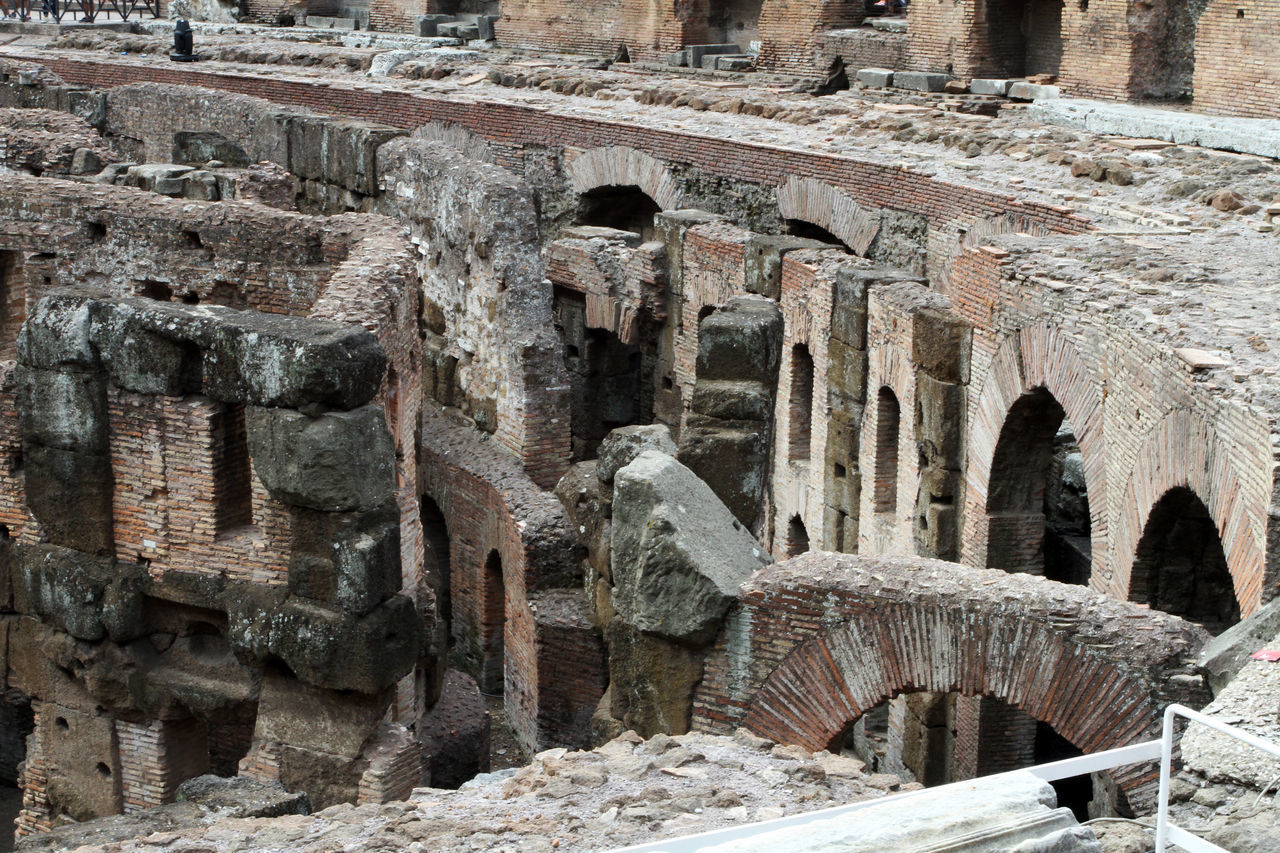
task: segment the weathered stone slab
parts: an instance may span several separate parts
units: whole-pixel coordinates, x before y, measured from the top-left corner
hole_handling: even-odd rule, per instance
[[[891,69],[881,68],[865,68],[857,71],[856,75],[858,82],[865,86],[873,88],[887,88],[894,85],[894,76],[895,72]]]
[[[1057,99],[1062,95],[1059,87],[1050,85],[1034,84],[1023,81],[1017,81],[1010,85],[1007,93],[1010,98],[1020,100],[1044,100]]]
[[[979,79],[970,80],[969,89],[972,94],[983,95],[987,95],[1006,96],[1013,81],[1006,79]]]
[[[893,83],[895,87],[914,91],[931,92],[939,92],[944,90],[946,82],[951,78],[945,74],[911,71],[899,71],[894,74]]]
[[[739,585],[771,560],[763,549],[727,509],[710,487],[674,458],[655,451],[645,451],[614,477],[612,566],[615,605],[619,618],[636,629],[691,643],[705,642],[713,636],[721,618],[735,600]]]
[[[330,412],[314,417],[289,409],[251,407],[246,414],[248,441],[255,472],[272,495],[283,502],[326,512],[368,511],[380,506],[390,499],[394,491],[394,448],[381,407],[370,405],[348,412]]]

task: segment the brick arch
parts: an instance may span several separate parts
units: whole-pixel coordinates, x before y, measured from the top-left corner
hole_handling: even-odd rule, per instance
[[[833,185],[811,179],[791,176],[775,190],[780,216],[785,220],[799,220],[819,226],[842,241],[851,251],[860,256],[865,256],[880,227],[880,218],[877,212],[862,207],[849,195]]]
[[[606,186],[636,186],[653,200],[663,211],[682,208],[683,194],[674,176],[662,162],[638,150],[623,146],[611,146],[588,150],[575,158],[568,167],[570,184],[575,193],[581,194]]]
[[[1204,504],[1217,526],[1242,616],[1247,617],[1263,603],[1266,575],[1266,494],[1256,501],[1249,501],[1246,486],[1224,449],[1225,443],[1203,417],[1185,408],[1169,412],[1148,434],[1138,452],[1125,494],[1114,537],[1111,594],[1128,600],[1132,589],[1132,571],[1137,549],[1156,503],[1170,490],[1181,487],[1191,490]]]
[[[953,223],[946,231],[948,244],[944,250],[945,258],[939,266],[938,272],[932,278],[935,288],[943,294],[949,293],[955,261],[965,249],[979,247],[990,243],[990,238],[1007,234],[1020,234],[1034,236],[1048,236],[1051,232],[1044,225],[1025,215],[1007,213],[996,216],[982,217],[967,222],[963,220]]]
[[[985,566],[991,525],[987,509],[995,452],[1007,415],[1021,396],[1038,388],[1044,387],[1062,407],[1080,445],[1089,500],[1093,584],[1102,584],[1108,569],[1109,538],[1106,511],[1106,461],[1103,431],[1103,382],[1099,371],[1087,362],[1069,338],[1046,324],[1031,325],[1005,337],[986,371],[986,379],[970,407],[965,509],[962,540],[961,561],[972,566]]]
[[[814,750],[831,747],[861,715],[898,694],[923,691],[995,697],[1046,723],[1087,754],[1159,736],[1162,709],[1173,700],[1198,706],[1208,700],[1207,690],[1193,678],[1171,678],[1193,673],[1195,656],[1208,634],[1175,617],[1109,598],[1086,588],[921,558],[810,554],[766,568],[741,588],[739,605],[708,661],[704,681],[695,698],[694,728],[727,732],[739,725],[764,737]],[[1113,776],[1136,807],[1148,803],[1156,791],[1152,766],[1117,769]]]

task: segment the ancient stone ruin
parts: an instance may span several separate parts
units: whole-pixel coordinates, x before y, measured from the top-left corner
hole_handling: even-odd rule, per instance
[[[1280,258],[1280,16],[1273,2],[913,2],[906,8],[775,0],[650,10],[633,3],[246,3],[148,6],[192,19],[199,62],[169,63],[172,20],[102,15],[0,23],[0,233],[0,772],[23,849],[602,850],[995,774],[1158,738],[1163,710],[1176,701],[1274,738],[1280,667],[1248,655],[1280,644],[1280,371],[1275,272]],[[1279,770],[1194,727],[1182,741],[1174,811],[1230,851],[1261,850],[1280,828],[1262,793]],[[1030,816],[1065,808],[1030,850],[1146,850],[1144,829],[1079,820],[1153,813],[1157,773],[1145,762],[1010,794]],[[916,836],[949,837],[945,813],[865,835],[866,849],[908,849]]]

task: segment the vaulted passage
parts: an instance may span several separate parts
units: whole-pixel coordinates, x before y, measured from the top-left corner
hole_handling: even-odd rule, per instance
[[[652,422],[653,398],[653,369],[645,370],[646,360],[653,366],[643,347],[623,342],[615,332],[590,325],[586,302],[581,294],[560,288],[556,292],[556,326],[564,346],[564,357],[572,385],[570,418],[573,462],[594,459],[601,440],[614,428]]]
[[[645,241],[655,238],[654,217],[661,209],[653,199],[637,186],[605,186],[584,193],[580,199],[576,224],[611,228],[638,233]]]
[[[1175,700],[1171,671],[1187,672],[1204,635],[1178,619],[1070,585],[1047,586],[1042,580],[919,558],[866,557],[813,553],[761,571],[742,590],[744,634],[721,639],[710,657],[695,701],[694,728],[725,733],[740,725],[760,735],[813,750],[843,747],[853,722],[896,695],[923,691],[998,700],[1031,720],[1043,722],[1075,748],[1089,753],[1156,737],[1164,705]],[[1150,767],[1136,766],[1116,770],[1112,777],[1131,808],[1146,808],[1156,792]],[[1061,745],[1025,723],[1026,762],[1061,752]],[[823,628],[813,635],[814,609],[821,611]],[[1053,608],[1034,606],[1052,594]]]
[[[956,693],[913,692],[902,694],[870,710],[849,724],[841,749],[865,761],[873,771],[892,774],[931,787],[1082,755],[1081,751],[1052,728],[999,699]],[[1086,775],[1053,783],[1061,805],[1072,808],[1081,821],[1090,818],[1089,804],[1095,799],[1092,781]],[[1095,814],[1109,812],[1109,807],[1099,802]]]
[[[1004,76],[1016,77],[1043,74],[1057,75],[1063,53],[1062,26],[1063,0],[990,0],[985,6],[992,72]]]
[[[1064,583],[1087,584],[1090,567],[1090,513],[1081,452],[1072,427],[1057,400],[1042,386],[1023,395],[1012,405],[1002,428],[993,458],[987,505],[990,520],[987,567],[1041,575]]]
[[[1210,633],[1217,634],[1239,621],[1241,615],[1217,526],[1201,499],[1190,489],[1179,487],[1166,492],[1152,509],[1137,549],[1131,576],[1131,599],[1202,625]]]
[[[481,690],[491,695],[501,695],[504,691],[504,637],[506,625],[506,597],[501,556],[494,550],[489,553],[484,566],[484,610],[482,628],[484,643],[484,659],[480,682]]]
[[[901,408],[898,399],[891,389],[883,386],[877,394],[875,462],[875,475],[873,487],[874,506],[875,512],[894,513],[897,507],[898,466]]]

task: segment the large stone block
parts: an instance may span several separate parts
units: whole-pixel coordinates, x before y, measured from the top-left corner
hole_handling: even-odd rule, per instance
[[[103,312],[101,322],[95,324],[94,338],[115,385],[125,390],[141,394],[176,396],[201,393],[202,388],[202,360],[199,350],[193,343],[176,340],[140,328],[129,320],[127,312]]]
[[[681,437],[678,459],[703,481],[741,524],[751,528],[758,520],[768,472],[769,447],[768,432],[762,429],[735,429],[720,427],[701,427],[691,421]]]
[[[829,390],[838,392],[851,399],[860,402],[865,402],[868,364],[868,355],[865,350],[853,347],[833,337],[828,343],[828,384]]]
[[[746,290],[775,300],[780,299],[782,259],[787,252],[800,249],[830,249],[830,245],[814,240],[787,235],[751,234],[744,251],[744,277]]]
[[[676,452],[676,443],[672,440],[669,428],[661,424],[622,427],[612,430],[599,445],[596,469],[597,480],[604,484],[612,484],[616,472],[630,463],[644,451],[653,450],[672,455]]]
[[[238,584],[224,594],[228,615],[228,637],[238,658],[260,663],[274,659],[282,660],[301,681],[326,689],[378,693],[412,670],[420,650],[422,626],[412,600],[399,593],[362,618],[297,597],[283,597],[279,591]]]
[[[856,76],[859,83],[864,86],[874,88],[887,88],[894,85],[894,73],[893,69],[877,68],[866,68],[857,70]]]
[[[364,329],[323,321],[263,314],[255,312],[238,312],[216,327],[211,344],[204,352],[204,393],[216,399],[266,406],[298,407],[313,403],[351,410],[368,402],[376,394],[386,367],[386,355],[372,334]]]
[[[389,501],[381,507],[367,513],[337,513],[300,509],[295,512],[292,527],[292,558],[289,569],[289,587],[295,594],[337,606],[355,615],[364,615],[400,590],[402,581],[401,574],[398,506],[393,501]]]
[[[18,366],[20,426],[24,441],[59,450],[99,453],[104,453],[107,448],[106,380],[103,373],[45,369]]]
[[[619,617],[632,628],[688,643],[707,643],[714,635],[725,612],[736,598],[738,588],[753,572],[771,561],[760,545],[733,516],[707,484],[671,456],[648,450],[614,476],[612,565],[614,602]]]
[[[90,340],[91,316],[89,303],[80,297],[54,296],[42,299],[30,310],[18,337],[18,356],[21,363],[30,367],[51,369],[69,367],[96,369],[98,365],[98,355]]]
[[[916,364],[937,379],[949,383],[963,383],[968,381],[968,369],[970,341],[970,326],[963,319],[947,311],[927,307],[923,307],[913,313],[912,357]]]
[[[100,617],[107,587],[112,581],[114,560],[109,557],[95,557],[74,549],[45,546],[22,546],[20,550],[15,597],[21,612],[36,615],[78,639],[94,641],[104,638],[107,634]]]
[[[729,300],[724,307],[705,318],[699,326],[697,380],[752,380],[772,389],[776,383],[782,336],[782,317],[776,303],[771,300],[754,296],[740,296]]]
[[[42,710],[40,727],[36,734],[40,741],[47,781],[46,795],[54,814],[64,813],[79,821],[116,814],[123,808],[120,774],[121,770],[113,723],[109,716],[78,711],[47,702]]]
[[[896,71],[892,82],[895,87],[914,91],[933,92],[943,91],[947,82],[950,78],[947,74],[912,71]]]
[[[1209,641],[1202,649],[1198,663],[1205,672],[1210,686],[1215,694],[1219,693],[1234,679],[1236,674],[1249,662],[1249,656],[1265,646],[1280,634],[1280,599],[1276,599],[1256,611],[1249,617]]]
[[[772,418],[774,398],[772,393],[761,382],[751,381],[707,380],[696,383],[692,401],[692,410],[701,416],[728,421],[752,421],[761,426]]]
[[[24,446],[25,488],[27,506],[40,524],[45,537],[49,542],[93,554],[110,552],[113,547],[113,478],[109,458],[101,455],[28,444]]]
[[[920,370],[917,374],[917,441],[928,445],[920,450],[926,457],[926,464],[959,471],[962,463],[962,430],[966,412],[965,403],[965,386],[940,381]]]
[[[252,407],[245,413],[249,448],[255,472],[269,492],[281,502],[327,512],[371,511],[388,501],[394,493],[394,447],[381,407],[369,405],[349,412],[329,412],[313,418],[295,410]]]
[[[617,618],[608,625],[606,633],[610,654],[609,716],[646,738],[658,733],[683,734],[689,730],[694,690],[703,677],[703,655],[680,644],[639,631]]]

